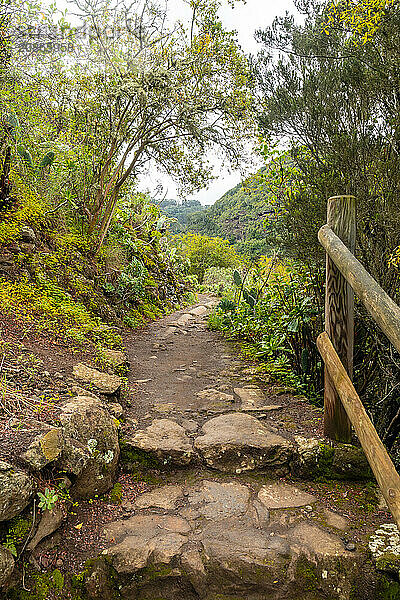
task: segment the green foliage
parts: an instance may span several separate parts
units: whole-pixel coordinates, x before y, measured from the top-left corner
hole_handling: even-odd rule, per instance
[[[169,200],[165,199],[159,204],[161,211],[166,214],[171,221],[170,227],[170,231],[175,234],[184,232],[188,230],[191,217],[194,213],[198,214],[206,209],[198,200],[185,200],[180,203],[176,200]]]
[[[241,340],[244,353],[262,362],[263,370],[272,377],[294,387],[314,400],[319,400],[322,387],[322,366],[315,342],[317,336],[321,329],[321,315],[316,308],[313,292],[313,275],[296,264],[281,265],[271,260],[265,259],[248,272],[246,280],[250,286],[249,290],[243,288],[243,278],[235,278],[243,291],[242,295],[236,294],[235,301],[225,297],[210,316],[208,325],[210,329],[221,329],[229,338]]]
[[[21,544],[25,541],[26,537],[31,529],[32,523],[31,519],[21,516],[17,516],[10,520],[8,524],[8,530],[5,535],[5,539],[2,541],[2,545],[6,548],[12,553],[14,557],[18,557],[18,549]]]
[[[37,506],[43,510],[52,510],[58,502],[59,497],[55,489],[50,489],[46,487],[43,493],[38,491],[39,502]]]
[[[123,491],[122,486],[119,482],[115,483],[110,493],[110,502],[116,504],[121,504],[123,495]]]
[[[233,278],[233,271],[231,268],[215,267],[210,267],[206,269],[203,280],[202,289],[213,294],[220,296],[225,293],[229,294],[234,289]]]
[[[54,162],[55,158],[55,154],[53,151],[49,151],[51,152],[46,153],[39,162],[39,167],[41,168],[45,168],[52,165]]]
[[[322,4],[316,0],[308,0],[302,4],[305,19],[300,25],[289,15],[276,18],[271,27],[256,34],[263,47],[256,66],[259,87],[264,99],[259,121],[265,140],[262,149],[267,164],[271,158],[271,144],[284,137],[290,140],[288,153],[290,176],[280,196],[281,215],[276,224],[276,244],[284,255],[300,260],[312,270],[323,270],[325,256],[315,234],[326,221],[326,198],[342,194],[354,194],[357,199],[357,257],[396,303],[400,303],[400,272],[395,262],[400,232],[398,189],[400,185],[400,154],[393,150],[400,145],[399,105],[391,100],[397,92],[400,63],[400,14],[397,3],[386,3],[384,12],[380,2],[335,2],[338,14],[328,36],[323,28],[331,15],[331,4]],[[399,362],[390,345],[361,305],[357,303],[354,367],[354,383],[372,415],[376,427],[396,461],[400,461],[400,422],[398,416],[400,375]],[[371,28],[360,29],[359,18],[374,19],[373,4],[377,10],[378,24],[370,40]],[[354,43],[354,29],[358,40],[366,43]],[[297,327],[295,318],[291,327]]]
[[[251,259],[255,259],[272,252],[275,246],[275,225],[280,216],[280,197],[290,176],[289,169],[283,169],[280,161],[273,156],[268,165],[227,192],[211,206],[201,212],[195,213],[189,218],[189,230],[195,232],[213,236],[217,235],[226,238],[234,245],[237,252]]]
[[[190,264],[189,272],[197,277],[199,284],[203,282],[204,276],[207,269],[211,267],[232,268],[240,265],[242,260],[228,241],[218,237],[212,238],[201,234],[186,233],[188,234],[177,235],[174,239],[179,254],[187,258]]]
[[[233,279],[236,286],[240,288],[241,287],[243,283],[241,275],[239,272],[240,271],[235,270],[233,273]]]

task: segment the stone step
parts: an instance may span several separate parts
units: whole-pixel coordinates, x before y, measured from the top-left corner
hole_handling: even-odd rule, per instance
[[[350,546],[341,540],[348,523],[344,517],[331,511],[329,525],[326,508],[316,498],[304,490],[285,483],[252,486],[234,481],[203,480],[194,484],[165,486],[140,495],[135,502],[123,505],[129,515],[127,519],[106,525],[103,532],[109,543],[103,553],[112,567],[123,598],[173,600],[180,598],[187,600],[294,600],[369,600],[381,598],[380,577],[364,543]]]
[[[243,412],[224,413],[206,421],[200,429],[193,427],[191,431],[181,424],[172,419],[156,419],[149,426],[121,439],[122,459],[128,469],[135,469],[135,456],[143,465],[143,457],[148,456],[150,464],[160,469],[173,465],[181,467],[197,464],[225,473],[238,473],[255,471],[277,477],[291,473],[299,478],[308,479],[323,477],[342,479],[367,479],[372,476],[363,451],[358,447],[341,444],[331,447],[323,440],[315,438],[310,439],[299,437],[292,439],[285,437],[277,430],[263,423],[254,416]]]

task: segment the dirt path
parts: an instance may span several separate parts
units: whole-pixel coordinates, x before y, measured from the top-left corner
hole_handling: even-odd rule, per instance
[[[59,568],[66,574],[83,572],[87,560],[100,556],[86,573],[91,598],[131,600],[348,600],[374,600],[382,597],[381,578],[368,550],[369,536],[383,524],[376,548],[395,535],[391,521],[365,471],[365,459],[356,447],[330,447],[321,434],[321,410],[277,384],[273,384],[256,365],[240,356],[240,349],[215,332],[207,331],[207,319],[216,299],[200,294],[197,304],[168,316],[124,337],[130,364],[126,394],[104,394],[93,379],[81,383],[72,370],[79,360],[96,369],[100,366],[90,356],[65,356],[44,346],[36,346],[49,371],[41,383],[53,393],[56,385],[61,400],[69,401],[73,390],[85,402],[94,390],[109,420],[118,410],[120,458],[114,488],[89,499],[80,499],[59,529],[38,545],[30,559],[38,570]],[[76,597],[71,595],[48,595],[49,599],[65,600]],[[359,586],[359,572],[363,571],[363,582]],[[96,437],[96,422],[90,437]]]
[[[135,392],[131,397],[132,407],[127,413],[142,424],[152,419],[171,416],[179,422],[183,419],[193,419],[200,424],[209,416],[241,409],[241,399],[233,390],[253,385],[262,390],[265,400],[261,403],[271,408],[268,412],[258,411],[258,417],[278,427],[284,435],[306,434],[311,435],[322,435],[322,411],[304,401],[303,397],[294,397],[281,386],[268,383],[265,376],[260,376],[254,363],[241,358],[239,348],[216,332],[207,330],[206,324],[210,308],[216,301],[211,297],[200,293],[197,305],[177,312],[151,324],[139,332],[135,332],[125,341],[131,368],[128,381]]]

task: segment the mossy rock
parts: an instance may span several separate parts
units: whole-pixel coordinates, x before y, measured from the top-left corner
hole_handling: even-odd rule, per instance
[[[362,448],[348,444],[340,444],[330,445],[316,438],[309,439],[298,436],[295,439],[297,443],[297,456],[293,462],[292,471],[297,475],[303,478],[312,479],[317,479],[321,478],[331,480],[368,480],[374,478]]]

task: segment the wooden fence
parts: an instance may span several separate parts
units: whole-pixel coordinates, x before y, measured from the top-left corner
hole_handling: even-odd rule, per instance
[[[353,425],[370,465],[396,523],[400,530],[400,478],[363,405],[352,383],[354,332],[354,291],[396,349],[400,352],[400,309],[364,268],[353,254],[356,240],[356,200],[354,196],[339,196],[328,199],[327,224],[320,229],[318,237],[327,254],[326,269],[325,330],[317,339],[317,344],[325,366],[324,416],[324,433],[331,439],[342,442],[349,442],[351,438],[351,426]]]

